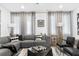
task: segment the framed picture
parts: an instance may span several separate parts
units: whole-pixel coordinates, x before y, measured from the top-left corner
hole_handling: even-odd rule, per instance
[[[37,23],[38,27],[44,27],[44,20],[37,20]]]

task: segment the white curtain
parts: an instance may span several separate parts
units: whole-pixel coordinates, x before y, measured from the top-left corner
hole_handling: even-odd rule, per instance
[[[13,27],[14,27],[13,34],[21,34],[21,26],[20,28],[21,24],[21,19],[20,15],[16,14],[13,14],[12,17],[12,24],[14,24]]]
[[[56,30],[57,30],[56,27],[58,23],[58,22],[62,23],[62,29],[63,35],[70,35],[70,12],[51,12],[51,17],[49,18],[51,18],[50,23],[51,25],[50,26],[51,30],[50,28],[51,32],[50,30],[51,35],[55,35],[57,33]]]
[[[32,33],[32,13],[13,13],[12,16],[11,23],[15,25],[14,26],[13,28],[14,28],[13,32],[15,32],[12,34],[18,34],[27,35],[31,35]]]
[[[32,33],[32,13],[27,13],[24,18],[25,18],[25,22],[26,28],[25,26],[26,31],[25,29],[25,35],[31,35]]]
[[[64,13],[63,12],[62,17],[63,29],[63,34],[66,35],[70,35],[71,34],[70,31],[70,13]]]
[[[51,18],[50,22],[51,26],[50,24],[51,28],[50,31],[51,29],[51,34],[54,35],[56,35],[56,13],[51,13]]]

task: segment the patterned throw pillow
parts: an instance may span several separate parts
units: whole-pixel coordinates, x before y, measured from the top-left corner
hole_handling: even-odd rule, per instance
[[[0,48],[2,48],[2,44],[0,44]]]

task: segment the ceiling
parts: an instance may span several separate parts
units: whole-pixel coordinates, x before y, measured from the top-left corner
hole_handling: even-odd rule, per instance
[[[13,12],[23,12],[21,11],[28,12],[34,12],[32,11],[37,12],[42,12],[55,11],[72,11],[77,8],[79,8],[79,3],[0,3],[0,5],[4,7],[10,11]]]

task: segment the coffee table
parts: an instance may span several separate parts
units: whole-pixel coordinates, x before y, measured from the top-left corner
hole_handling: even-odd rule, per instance
[[[53,56],[52,50],[53,49],[42,46],[34,46],[36,47],[32,47],[28,48],[28,56]]]

